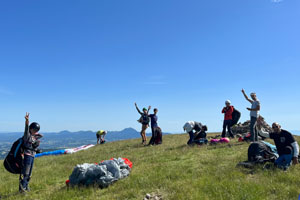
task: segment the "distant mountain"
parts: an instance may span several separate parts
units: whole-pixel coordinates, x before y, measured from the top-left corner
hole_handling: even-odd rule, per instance
[[[44,137],[41,139],[41,143],[40,148],[44,151],[60,149],[71,148],[77,147],[82,145],[91,144],[96,144],[96,132],[90,131],[84,131],[72,132],[66,130],[56,133],[43,133]],[[126,128],[121,131],[108,131],[108,133],[105,137],[106,141],[109,142],[123,140],[133,139],[141,137],[139,132],[132,128]],[[4,157],[10,149],[11,146],[14,141],[23,136],[23,133],[19,132],[20,133],[0,133],[0,160]],[[150,136],[151,134],[149,133],[146,135]],[[163,134],[168,134],[167,132]]]

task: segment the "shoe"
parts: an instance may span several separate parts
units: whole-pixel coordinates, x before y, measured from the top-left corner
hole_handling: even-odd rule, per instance
[[[25,194],[27,192],[26,188],[24,188],[20,183],[19,187],[19,191],[21,194]]]

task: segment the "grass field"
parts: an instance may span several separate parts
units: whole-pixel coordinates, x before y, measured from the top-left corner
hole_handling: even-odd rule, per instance
[[[213,146],[189,147],[185,144],[188,138],[187,134],[182,135],[166,135],[162,145],[146,147],[140,145],[140,139],[109,143],[102,145],[71,155],[38,158],[36,159],[32,179],[30,185],[32,191],[25,196],[18,194],[18,176],[6,172],[1,162],[0,169],[0,194],[3,199],[55,199],[59,200],[70,199],[101,199],[105,200],[114,199],[137,199],[142,200],[147,193],[156,193],[162,195],[164,199],[180,199],[185,200],[194,199],[201,200],[209,199],[252,200],[262,199],[275,200],[284,200],[293,199],[297,200],[300,193],[300,165],[291,167],[286,173],[280,170],[265,170],[258,168],[253,170],[241,168],[237,168],[236,164],[247,159],[247,152],[248,144],[234,141],[230,144]],[[93,163],[108,159],[112,157],[128,157],[133,163],[133,168],[130,176],[117,182],[113,185],[106,189],[101,190],[95,187],[85,188],[66,188],[65,183],[76,164],[89,163]]]

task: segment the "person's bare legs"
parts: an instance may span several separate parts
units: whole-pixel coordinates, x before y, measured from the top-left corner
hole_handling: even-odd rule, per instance
[[[146,144],[147,139],[146,134],[146,130],[148,127],[148,125],[143,125],[142,128],[141,135],[143,140],[143,144]]]

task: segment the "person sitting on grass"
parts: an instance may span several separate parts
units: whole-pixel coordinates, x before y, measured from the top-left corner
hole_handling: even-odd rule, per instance
[[[273,132],[268,134],[268,133],[263,131],[259,133],[265,137],[270,137],[268,138],[273,139],[279,155],[279,158],[275,161],[275,165],[279,168],[286,170],[290,167],[291,163],[295,164],[294,165],[298,164],[299,146],[297,142],[291,133],[285,130],[281,129],[281,126],[277,123],[276,122],[272,124],[272,126]]]
[[[198,144],[199,145],[207,144],[208,142],[207,138],[205,137],[207,137],[207,133],[206,132],[208,129],[206,125],[203,125],[201,129],[201,130],[194,139],[194,143]]]
[[[187,121],[183,127],[184,131],[186,131],[189,135],[190,138],[189,139],[187,143],[188,145],[192,145],[194,142],[195,133],[200,132],[202,130],[202,126],[204,126],[200,123],[195,121],[188,121],[188,123]]]
[[[142,125],[141,134],[142,140],[142,144],[146,145],[147,139],[146,135],[146,131],[149,126],[150,119],[149,118],[149,112],[151,108],[151,106],[148,107],[148,110],[147,108],[143,108],[143,112],[142,113],[135,102],[135,106],[138,112],[141,116],[141,118],[137,121],[140,122]]]
[[[96,133],[97,141],[97,143],[98,145],[100,141],[100,144],[104,144],[105,142],[105,137],[107,133],[107,131],[101,130]]]

